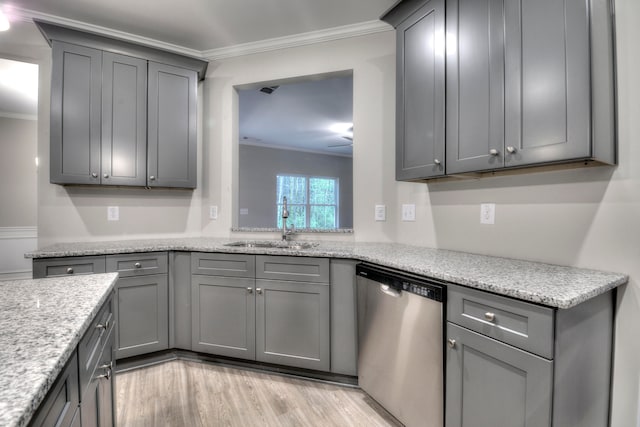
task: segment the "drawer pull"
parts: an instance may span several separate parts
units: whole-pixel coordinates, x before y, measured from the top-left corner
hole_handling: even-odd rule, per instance
[[[256,292],[259,294],[262,294],[262,289],[260,288],[256,288]]]
[[[107,369],[105,373],[106,374],[98,375],[94,378],[97,380],[103,379],[110,380],[112,375],[112,373],[111,369]]]
[[[247,291],[249,294],[253,293],[253,288],[249,287],[248,286]]]
[[[111,370],[113,367],[113,362],[111,361],[107,363],[100,366],[99,365],[99,369],[107,369]]]
[[[68,267],[66,271],[67,274],[72,274],[74,273],[74,269],[72,267]]]
[[[486,312],[484,315],[485,319],[488,321],[493,322],[495,319],[495,314],[491,312]]]
[[[454,339],[450,339],[446,340],[448,341],[448,346],[451,348],[455,348],[456,344],[456,340]]]
[[[141,263],[140,262],[136,262],[134,265],[134,267],[138,269],[142,267]]]
[[[109,329],[110,323],[110,321],[108,320],[103,324],[98,323],[95,327],[97,329],[102,329],[106,330]]]

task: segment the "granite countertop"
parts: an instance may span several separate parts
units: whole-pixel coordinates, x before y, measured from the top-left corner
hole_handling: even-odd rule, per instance
[[[0,426],[20,427],[27,425],[67,362],[101,306],[106,300],[118,277],[117,273],[25,280],[0,281],[0,376]]]
[[[360,260],[507,296],[556,308],[569,308],[628,282],[628,275],[534,262],[392,243],[337,242],[321,241],[311,248],[301,249],[229,247],[224,245],[240,239],[228,239],[195,237],[187,238],[71,243],[56,244],[24,255],[29,258],[43,258],[162,251],[184,251],[264,254],[342,258]]]

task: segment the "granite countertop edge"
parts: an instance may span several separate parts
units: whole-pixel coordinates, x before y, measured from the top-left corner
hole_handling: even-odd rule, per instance
[[[244,239],[192,237],[191,238],[157,239],[72,243],[59,243],[24,255],[28,258],[38,259],[77,256],[91,256],[168,251],[209,252],[340,258],[357,260],[446,281],[451,283],[556,308],[568,309],[628,282],[628,275],[517,259],[505,258],[393,243],[319,241],[312,248],[299,249],[230,247],[224,245]]]

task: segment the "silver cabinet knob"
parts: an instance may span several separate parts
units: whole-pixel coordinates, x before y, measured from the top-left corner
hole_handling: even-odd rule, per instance
[[[141,263],[140,262],[136,262],[134,265],[135,268],[138,269],[142,267]]]
[[[74,274],[74,269],[72,267],[68,267],[66,271],[67,274]]]
[[[105,173],[104,172],[103,176],[106,180],[107,179],[109,178],[109,174]]]
[[[506,147],[507,152],[511,154],[512,154],[516,153],[517,149],[516,148],[512,146],[507,146],[509,147]]]
[[[149,180],[152,181],[154,181],[156,179],[154,175],[150,175],[152,176],[149,176]]]
[[[486,312],[484,315],[485,319],[488,321],[493,322],[495,319],[495,314],[491,312]]]
[[[92,178],[98,178],[98,173],[94,172],[92,173],[91,174]]]
[[[492,156],[498,156],[499,152],[497,149],[491,149],[490,151],[489,149],[489,154]]]
[[[448,341],[448,346],[451,348],[455,348],[456,344],[456,340],[454,339],[450,339],[446,340]]]
[[[253,288],[249,287],[248,286],[247,291],[249,294],[253,293]]]
[[[256,288],[256,292],[259,294],[262,294],[262,289],[260,288]]]
[[[436,158],[435,160],[434,158],[434,164],[439,165],[441,164],[441,161],[440,160]]]

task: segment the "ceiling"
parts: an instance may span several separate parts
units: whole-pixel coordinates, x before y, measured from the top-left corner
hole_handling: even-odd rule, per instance
[[[397,0],[179,0],[7,0],[2,3],[11,20],[11,10],[28,10],[120,31],[199,51],[204,51],[259,41],[377,20]]]
[[[259,90],[264,86],[273,87],[268,85],[260,85],[238,90],[239,104],[239,135],[240,143],[284,149],[302,150],[335,155],[351,156],[352,152],[351,140],[344,137],[354,135],[347,130],[352,127],[353,91],[353,77],[350,75],[316,80],[298,81],[279,85],[270,95]]]

